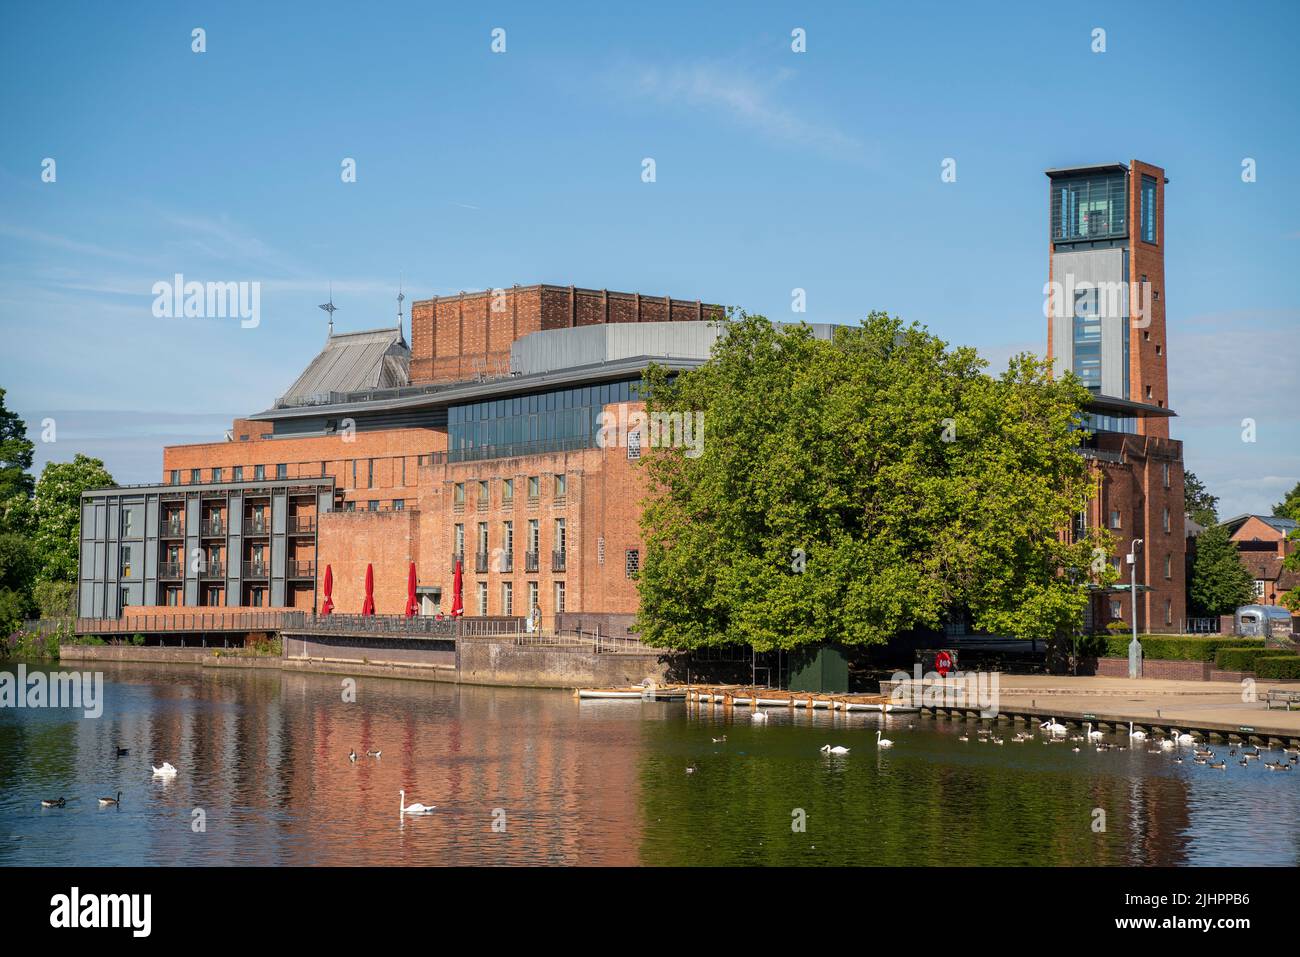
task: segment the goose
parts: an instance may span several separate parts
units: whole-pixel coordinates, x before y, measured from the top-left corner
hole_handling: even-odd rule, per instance
[[[1300,747],[1294,746],[1290,746],[1283,749],[1286,754],[1294,756],[1300,755]]]
[[[1243,758],[1247,760],[1258,760],[1262,757],[1257,747],[1254,751],[1243,751],[1242,754]]]
[[[425,805],[421,803],[414,803],[408,806],[405,802],[405,789],[399,791],[400,811],[400,815],[422,815],[431,813],[437,806],[432,805]]]
[[[154,776],[167,777],[174,777],[177,773],[177,769],[166,760],[161,767],[157,767],[151,766]]]
[[[1226,761],[1222,760],[1217,761],[1209,763],[1208,767],[1212,769],[1225,770],[1226,768]]]
[[[1196,747],[1193,752],[1196,757],[1213,757],[1214,753],[1210,748],[1202,748]]]
[[[835,746],[825,745],[820,748],[820,752],[841,755],[849,753],[850,749],[842,746]]]
[[[1187,746],[1195,744],[1195,739],[1190,733],[1180,733],[1176,728],[1172,730],[1177,744]]]
[[[1129,721],[1129,735],[1130,739],[1139,740],[1137,741],[1145,740],[1147,736],[1146,732],[1139,730],[1134,730],[1134,725],[1133,721]]]
[[[882,738],[882,732],[879,729],[876,736],[878,748],[890,748],[894,745],[891,740]]]
[[[1104,734],[1099,730],[1093,730],[1091,722],[1086,723],[1086,738],[1091,741],[1101,740]]]
[[[116,756],[119,757],[127,756],[129,753],[129,749],[121,747],[116,747]]]
[[[350,750],[348,757],[350,762],[356,763],[357,757],[355,750]]]
[[[63,808],[66,804],[66,799],[62,796],[56,799],[45,799],[41,800],[41,806],[44,808]]]
[[[1077,746],[1072,749],[1073,753],[1078,753],[1082,750]]]
[[[1244,757],[1238,762],[1241,767],[1246,767],[1250,764]]]
[[[727,737],[725,734],[720,737],[716,737],[711,739],[714,744],[727,742]]]
[[[120,789],[117,793],[116,797],[99,797],[98,802],[99,806],[103,807],[112,806],[120,806],[121,793]]]
[[[1066,726],[1061,724],[1057,723],[1055,718],[1051,717],[1048,721],[1040,725],[1040,729],[1046,730],[1050,733],[1055,734],[1064,734],[1067,730]]]
[[[366,752],[367,756],[376,758],[380,758],[382,754],[382,750],[371,749]]]
[[[1176,756],[1178,757],[1175,757],[1175,763],[1179,764],[1184,763],[1184,759],[1180,756]]]

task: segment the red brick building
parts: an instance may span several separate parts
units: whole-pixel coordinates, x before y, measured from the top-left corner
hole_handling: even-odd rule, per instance
[[[1240,559],[1249,571],[1255,585],[1255,600],[1257,604],[1278,605],[1281,594],[1300,586],[1300,574],[1283,568],[1283,561],[1297,549],[1296,541],[1291,537],[1300,526],[1295,520],[1275,516],[1241,515],[1222,523],[1237,546]]]

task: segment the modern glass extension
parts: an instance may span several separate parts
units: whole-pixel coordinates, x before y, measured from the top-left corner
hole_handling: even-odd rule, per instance
[[[641,400],[641,379],[630,380],[550,391],[515,397],[451,407],[448,412],[448,460],[454,462],[571,450],[594,447],[599,429],[598,415],[607,404]]]
[[[1054,180],[1052,184],[1051,205],[1052,239],[1057,242],[1107,239],[1124,237],[1127,232],[1126,176],[1122,173],[1073,177]]]

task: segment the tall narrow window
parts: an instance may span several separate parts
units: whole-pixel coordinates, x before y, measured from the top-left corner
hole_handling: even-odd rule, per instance
[[[287,479],[287,464],[283,463],[276,464],[276,478],[279,480]]]
[[[1155,178],[1143,174],[1141,182],[1141,238],[1145,241],[1153,244],[1157,242],[1156,220],[1157,212],[1156,206],[1157,186]]]
[[[554,583],[555,591],[555,604],[554,609],[555,613],[563,613],[566,609],[565,602],[566,590],[564,581],[558,581]]]
[[[511,582],[506,581],[502,583],[502,614],[505,616],[513,616],[513,586]]]
[[[487,608],[488,598],[488,583],[481,580],[478,584],[478,614],[483,617],[486,617],[488,612]]]
[[[265,465],[256,465],[254,468],[254,475],[255,481],[265,481]]]

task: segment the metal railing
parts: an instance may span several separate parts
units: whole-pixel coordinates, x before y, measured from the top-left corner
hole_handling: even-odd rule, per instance
[[[530,551],[525,553],[525,573],[537,573],[539,569],[539,553],[535,551]]]
[[[488,572],[489,566],[489,554],[485,551],[480,551],[476,553],[475,570],[477,574],[484,574]]]
[[[297,633],[339,635],[381,635],[449,639],[455,638],[457,622],[449,618],[440,619],[428,616],[374,615],[344,614],[312,615],[303,613],[300,619],[287,624],[285,629]]]
[[[454,574],[457,565],[459,562],[463,573],[466,569],[464,563],[464,553],[453,553],[451,557],[450,566],[450,571]]]
[[[314,516],[294,516],[289,518],[287,530],[289,534],[310,534],[315,532],[316,528],[316,521]]]
[[[308,578],[313,579],[316,577],[316,562],[311,560],[289,560],[287,563],[287,577],[302,579]]]
[[[181,568],[181,564],[179,561],[173,562],[165,561],[158,564],[158,577],[162,579],[178,579],[182,577]]]
[[[564,572],[566,569],[566,551],[561,549],[552,551],[552,572]]]
[[[498,570],[502,573],[509,573],[514,570],[513,553],[510,551],[504,551],[500,553]]]
[[[304,612],[267,612],[228,610],[225,611],[180,613],[167,612],[125,616],[120,618],[76,618],[75,629],[76,634],[123,634],[168,632],[276,631],[306,616]]]
[[[265,578],[269,577],[269,566],[266,562],[246,561],[242,562],[243,578]]]
[[[1189,618],[1185,620],[1184,634],[1218,634],[1221,630],[1221,619],[1217,617],[1210,618]]]
[[[227,530],[227,526],[220,518],[203,521],[201,524],[200,535],[206,537],[220,537],[225,535]]]
[[[160,537],[183,537],[184,531],[184,526],[182,521],[178,520],[165,520],[160,523]]]
[[[202,579],[220,579],[224,577],[225,570],[224,565],[221,561],[208,561],[199,570],[199,577]]]
[[[257,535],[269,534],[270,528],[270,524],[262,513],[250,513],[245,515],[243,532],[246,534],[259,534]]]

